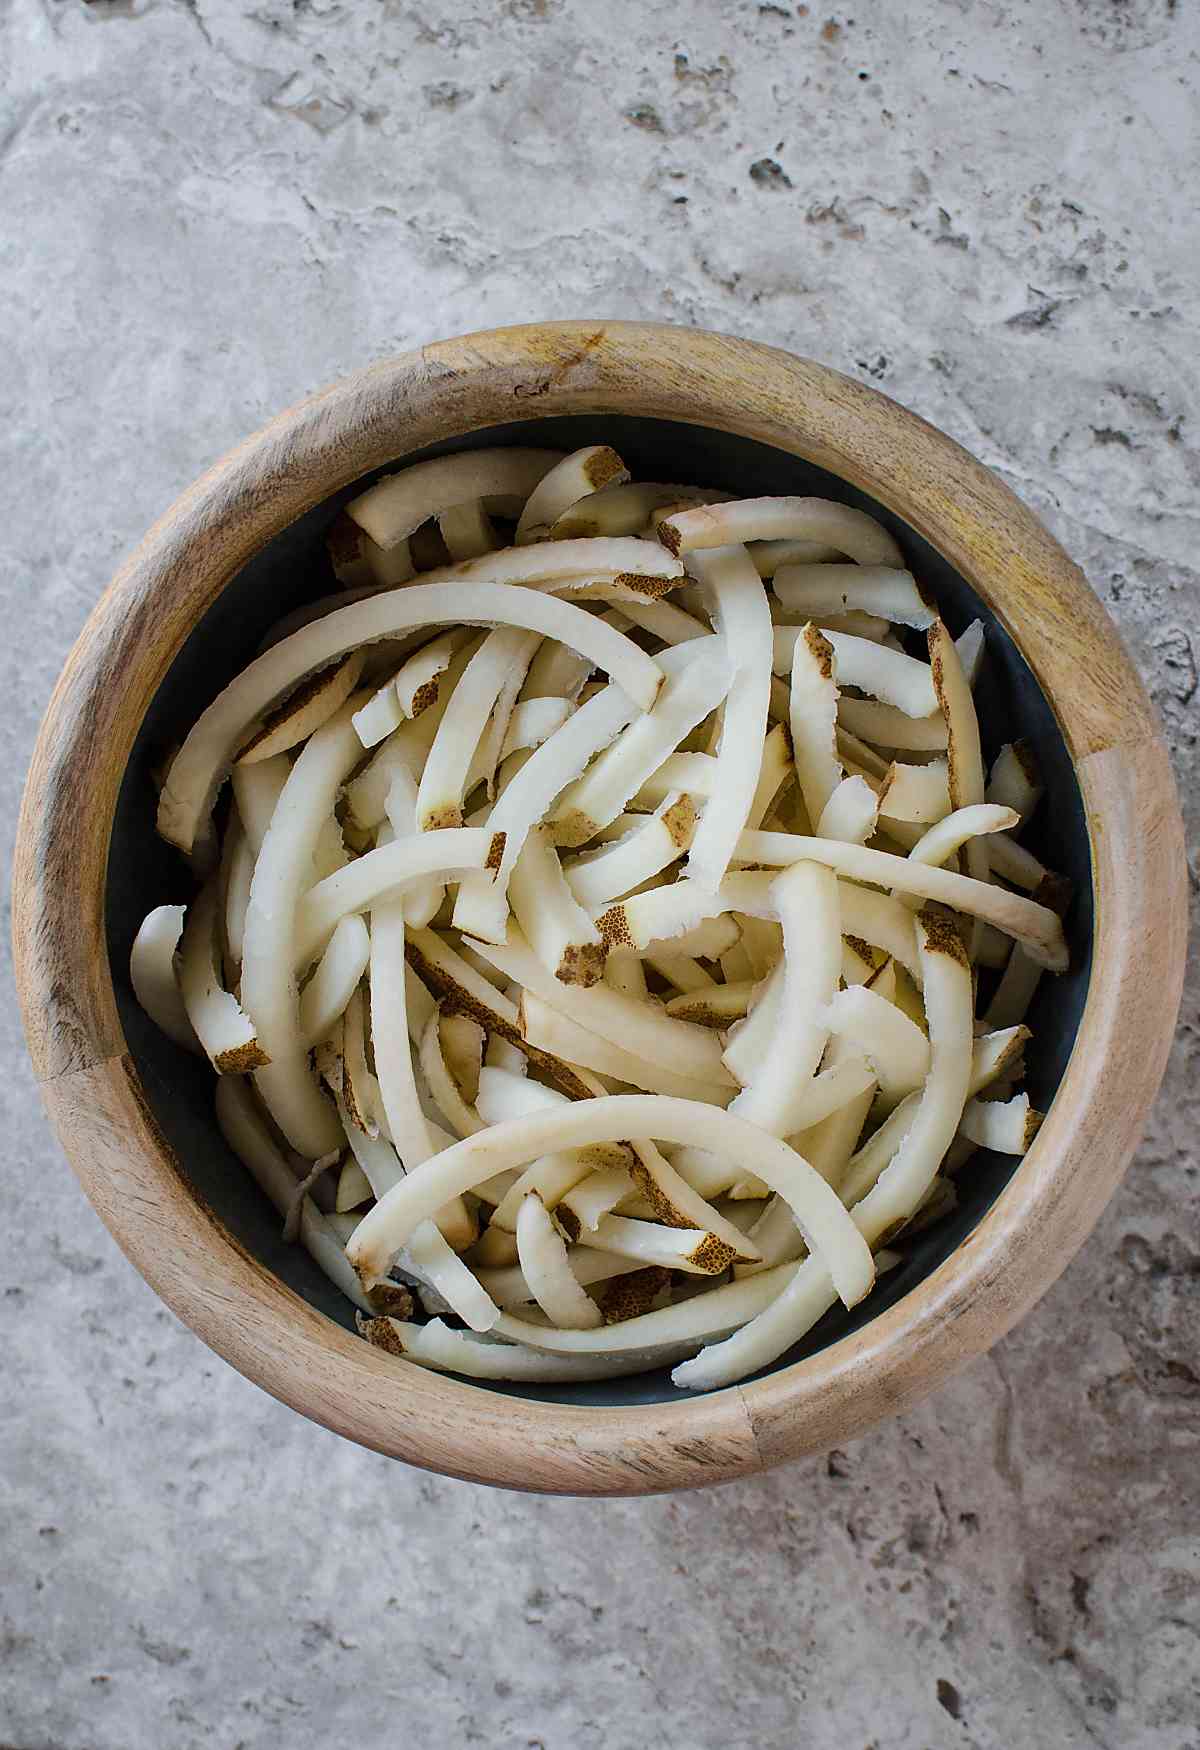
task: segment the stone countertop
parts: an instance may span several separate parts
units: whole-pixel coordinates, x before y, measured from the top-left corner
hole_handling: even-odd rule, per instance
[[[9,833],[35,728],[65,653],[116,561],[186,481],[275,410],[352,367],[434,336],[536,317],[606,314],[714,326],[787,346],[870,380],[952,433],[1014,485],[1084,566],[1149,680],[1178,764],[1197,885],[1198,387],[1198,11],[1176,0],[935,0],[845,8],[684,0],[660,13],[636,0],[258,0],[9,0],[0,6],[0,503],[0,576],[7,608],[0,800]],[[119,1255],[65,1167],[39,1112],[11,999],[2,1009],[8,1205],[0,1246],[0,1744],[23,1750],[301,1750],[353,1742],[559,1750],[737,1747],[1195,1750],[1200,1743],[1198,991],[1194,974],[1169,1077],[1133,1169],[1084,1252],[1022,1328],[920,1409],[829,1456],[698,1496],[609,1503],[523,1498],[421,1475],[337,1440],[250,1387],[179,1326]]]

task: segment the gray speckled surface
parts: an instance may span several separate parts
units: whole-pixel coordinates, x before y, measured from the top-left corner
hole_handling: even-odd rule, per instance
[[[0,802],[10,823],[37,721],[65,653],[115,561],[186,480],[271,412],[346,369],[440,333],[549,315],[654,316],[745,332],[867,376],[968,444],[1048,519],[1118,619],[1162,710],[1188,808],[1195,885],[1197,808],[1197,134],[1200,28],[1189,0],[859,1],[849,10],[680,0],[657,24],[636,0],[394,3],[0,0],[0,571],[7,616]],[[1200,1237],[1197,1230],[1197,979],[1167,1082],[1134,1169],[1083,1255],[1017,1333],[916,1412],[834,1455],[700,1496],[612,1504],[526,1499],[421,1476],[345,1444],[276,1405],[210,1356],[135,1277],[84,1202],[43,1126],[10,1001],[2,1007],[7,1214],[0,1243],[0,1744],[23,1750],[304,1750],[347,1740],[557,1750],[811,1745],[822,1749],[1199,1746]]]

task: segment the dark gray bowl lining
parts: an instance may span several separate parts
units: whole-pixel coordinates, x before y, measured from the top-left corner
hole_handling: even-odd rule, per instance
[[[247,1249],[328,1318],[351,1328],[352,1311],[300,1247],[282,1243],[276,1213],[219,1136],[212,1113],[212,1076],[207,1066],[173,1046],[145,1017],[133,998],[127,975],[129,950],[137,925],[154,904],[190,898],[190,880],[182,862],[155,834],[151,768],[160,750],[182,736],[203,707],[252,655],[267,628],[290,609],[335,588],[324,551],[324,532],[360,482],[312,510],[269,543],[224,591],[182,649],[145,716],[120,793],[109,859],[106,928],[119,1012],[153,1112],[184,1173],[222,1222]],[[1048,793],[1025,840],[1048,865],[1070,876],[1076,895],[1065,923],[1073,962],[1067,975],[1044,980],[1028,1019],[1036,1037],[1026,1087],[1035,1106],[1047,1110],[1067,1065],[1087,994],[1091,956],[1093,909],[1089,844],[1078,782],[1053,712],[1011,639],[955,570],[900,519],[830,474],[782,451],[705,427],[620,415],[563,417],[514,423],[433,446],[411,460],[486,443],[577,445],[605,440],[620,450],[636,477],[712,485],[746,495],[797,493],[832,497],[867,510],[889,527],[956,634],[975,616],[985,621],[988,662],[977,693],[987,756],[1018,732],[1033,741]],[[959,1179],[960,1206],[950,1218],[911,1241],[904,1260],[854,1312],[833,1311],[766,1373],[812,1354],[899,1301],[953,1252],[1002,1193],[1018,1163],[1011,1158],[980,1152]],[[570,1387],[480,1386],[526,1399],[593,1406],[623,1406],[678,1398],[665,1369],[629,1378]]]

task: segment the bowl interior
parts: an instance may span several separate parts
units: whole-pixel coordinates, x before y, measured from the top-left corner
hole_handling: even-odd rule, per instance
[[[348,1327],[353,1313],[300,1247],[282,1243],[278,1215],[224,1143],[214,1122],[209,1067],[171,1044],[144,1015],[132,995],[127,972],[130,945],[141,919],[155,904],[188,900],[192,885],[179,857],[155,835],[151,769],[164,748],[180,739],[213,695],[250,659],[267,628],[288,611],[336,588],[324,550],[325,530],[360,483],[326,500],[269,542],[227,587],[181,650],[145,717],[124,778],[110,848],[106,900],[108,945],[121,1020],[151,1108],[186,1177],[237,1241],[322,1313]],[[957,634],[976,616],[985,622],[988,659],[977,693],[987,758],[1018,733],[1030,738],[1045,777],[1048,795],[1025,839],[1047,865],[1070,876],[1076,895],[1065,921],[1072,962],[1068,974],[1043,980],[1029,1017],[1035,1038],[1026,1086],[1036,1108],[1048,1110],[1068,1062],[1087,993],[1092,946],[1092,892],[1088,835],[1078,783],[1053,711],[1011,639],[959,574],[906,524],[842,480],[784,451],[708,427],[620,415],[583,415],[508,423],[436,445],[408,459],[490,444],[546,444],[566,449],[601,441],[615,445],[637,477],[720,487],[744,495],[815,494],[867,509],[893,532],[915,574],[934,592],[948,626]],[[1001,1194],[1018,1164],[1015,1159],[981,1151],[958,1178],[959,1206],[950,1217],[912,1240],[901,1263],[854,1312],[832,1311],[768,1373],[813,1353],[900,1300],[956,1249]],[[648,1404],[678,1397],[665,1370],[588,1385],[545,1387],[480,1387],[529,1398],[592,1406]]]

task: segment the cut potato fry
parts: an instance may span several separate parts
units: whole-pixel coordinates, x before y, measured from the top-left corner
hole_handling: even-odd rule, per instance
[[[544,476],[563,458],[560,451],[513,448],[492,448],[459,453],[412,465],[377,482],[346,505],[347,515],[386,551],[405,539],[430,518],[447,509],[470,501],[512,496],[524,501]]]
[[[570,848],[584,843],[621,813],[627,803],[685,735],[726,696],[732,680],[729,659],[717,638],[678,647],[684,659],[669,676],[653,709],[631,722],[599,755],[585,774],[574,782],[560,796],[548,817],[556,843]]]
[[[243,1074],[270,1066],[272,1059],[253,1017],[247,1014],[235,996],[221,985],[218,966],[217,891],[215,881],[209,880],[188,908],[179,954],[179,990],[190,1027],[219,1075]]]
[[[952,809],[956,811],[984,804],[985,778],[979,727],[970,684],[959,653],[942,620],[936,621],[927,634],[933,682],[948,734],[948,790]],[[965,841],[964,852],[967,874],[976,881],[987,882],[991,860],[985,837],[973,836]]]
[[[538,827],[528,835],[509,882],[509,898],[514,917],[531,948],[546,969],[563,984],[588,987],[597,983],[603,975],[606,948],[600,933],[573,893],[555,851],[549,842],[545,828]]]
[[[1045,791],[1031,743],[1023,738],[1002,747],[991,768],[984,799],[989,803],[1012,808],[1025,822],[1032,815]]]
[[[1006,1154],[1023,1155],[1031,1145],[1043,1120],[1043,1115],[1032,1108],[1027,1094],[1023,1093],[1006,1101],[973,1099],[968,1102],[962,1116],[961,1131],[971,1141],[982,1147]]]
[[[948,786],[948,764],[941,760],[932,760],[928,764],[918,765],[893,762],[888,768],[879,793],[878,806],[885,825],[894,820],[927,825],[941,821],[951,810]]]
[[[728,1102],[732,1093],[731,1087],[675,1070],[631,1050],[598,1033],[589,1030],[527,989],[523,992],[519,1008],[523,1039],[536,1048],[575,1065],[652,1093],[666,1094],[720,1106]],[[694,1051],[682,1061],[696,1063]],[[672,1025],[691,1028],[688,1022],[674,1021]],[[621,998],[626,1004],[634,999]]]
[[[615,897],[630,892],[680,858],[691,844],[696,825],[696,807],[688,795],[672,791],[650,817],[630,833],[599,850],[575,859],[563,870],[568,887],[579,905],[596,910]]]
[[[364,665],[364,653],[356,651],[309,678],[276,710],[269,713],[237,755],[238,765],[255,764],[286,752],[308,738],[337,712],[355,690]]]
[[[924,718],[912,718],[890,705],[873,700],[842,696],[839,702],[839,726],[856,737],[876,746],[905,751],[923,751],[944,752],[949,744],[945,719],[940,713]]]
[[[863,844],[874,834],[879,810],[878,797],[864,777],[855,775],[841,779],[821,813],[817,827],[817,836],[841,840],[853,844]]]
[[[616,480],[615,472],[612,482],[575,499],[554,521],[550,530],[551,540],[603,536],[632,536],[646,530],[654,511],[666,507],[673,509],[686,505],[723,499],[726,495],[678,485]]]
[[[1060,919],[1046,907],[990,884],[864,847],[844,845],[834,841],[796,835],[744,832],[738,848],[740,859],[777,866],[805,859],[823,862],[851,880],[873,882],[949,906],[985,920],[1023,943],[1039,964],[1053,971],[1066,970],[1068,956]]]
[[[470,1378],[544,1385],[565,1384],[610,1378],[643,1369],[642,1357],[562,1355],[535,1349],[514,1340],[497,1341],[452,1329],[438,1317],[421,1326],[391,1316],[360,1319],[359,1331],[377,1347],[417,1365]]]
[[[607,445],[591,445],[568,454],[542,477],[527,499],[517,524],[515,538],[518,546],[547,538],[566,512],[580,500],[608,486],[628,482],[629,472],[617,452]],[[555,528],[555,538],[566,538]]]
[[[831,644],[815,627],[802,627],[793,649],[791,676],[790,731],[797,778],[809,821],[817,823],[843,776],[838,756],[836,734],[839,700],[835,661]]]
[[[176,971],[175,956],[183,930],[185,907],[163,905],[151,911],[138,929],[130,954],[130,981],[136,998],[150,1019],[177,1045],[194,1052],[203,1049],[187,1011]],[[202,956],[198,962],[203,970]]]
[[[834,995],[826,1010],[829,1030],[852,1046],[873,1068],[883,1097],[893,1105],[924,1082],[930,1066],[930,1045],[922,1029],[883,996],[866,986],[852,986]]]
[[[774,572],[773,592],[784,607],[815,621],[824,615],[862,611],[894,623],[926,631],[936,618],[936,610],[925,601],[911,573],[886,565],[820,563],[782,566]]]
[[[675,554],[745,542],[801,539],[831,546],[863,565],[903,566],[903,557],[893,538],[871,516],[845,505],[818,498],[779,497],[738,500],[725,505],[703,506],[674,514],[658,524],[658,538]]]
[[[693,838],[687,861],[689,877],[715,888],[723,878],[754,801],[767,728],[771,665],[771,622],[764,588],[742,546],[690,555],[689,568],[711,600],[714,623],[734,672],[723,702],[723,716],[712,787]]]
[[[371,951],[371,939],[360,916],[349,916],[342,919],[334,931],[322,956],[300,996],[299,1021],[301,1034],[310,1048],[324,1040],[346,1008],[368,967]]]
[[[461,562],[478,558],[495,550],[498,544],[494,527],[482,499],[474,499],[438,512],[436,516],[438,529],[452,562]]]
[[[579,1329],[596,1328],[604,1322],[600,1309],[572,1273],[566,1243],[536,1191],[529,1191],[523,1198],[517,1220],[516,1236],[520,1266],[534,1298],[553,1324],[562,1328]]]
[[[840,561],[842,556],[839,549],[824,542],[795,539],[756,541],[748,543],[747,550],[761,577],[768,579],[775,577],[786,567],[818,565]]]

